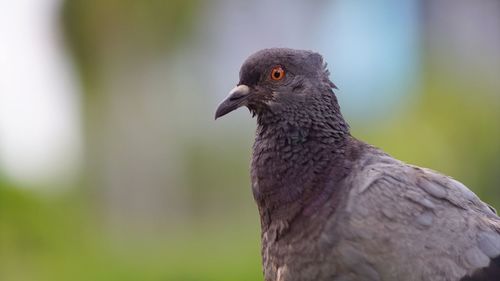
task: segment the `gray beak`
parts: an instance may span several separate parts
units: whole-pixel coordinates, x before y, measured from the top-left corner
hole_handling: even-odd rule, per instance
[[[215,115],[215,119],[223,116],[229,113],[242,106],[247,104],[247,99],[250,92],[250,88],[245,85],[238,85],[230,91],[229,95],[220,103],[216,111]]]

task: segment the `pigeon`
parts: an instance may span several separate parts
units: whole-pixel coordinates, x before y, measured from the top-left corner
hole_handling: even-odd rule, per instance
[[[461,182],[432,170],[407,164],[394,158],[380,150],[353,137],[348,124],[343,117],[334,91],[337,87],[330,81],[328,68],[320,54],[310,51],[281,48],[272,48],[259,51],[248,57],[241,67],[239,83],[219,105],[215,114],[216,119],[244,105],[258,119],[251,164],[251,189],[260,214],[263,274],[266,281],[380,281],[487,281],[500,280],[500,219],[493,208],[483,202]]]

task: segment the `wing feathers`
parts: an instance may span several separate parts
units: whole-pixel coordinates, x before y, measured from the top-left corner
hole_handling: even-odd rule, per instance
[[[415,280],[423,280],[500,281],[500,220],[489,207],[462,183],[433,171],[411,166],[395,160],[393,162],[375,163],[362,167],[356,178],[351,179],[353,188],[350,193],[347,210],[355,220],[353,233],[359,232],[370,233],[367,237],[372,237],[371,241],[364,241],[366,249],[374,249],[385,253],[383,257],[369,260],[383,276],[397,276],[407,278],[410,271]],[[378,221],[380,225],[374,228],[365,228],[373,221]],[[388,273],[385,268],[390,264],[397,271]],[[380,243],[390,238],[391,243]],[[391,249],[379,249],[388,245]],[[395,254],[391,255],[392,250]]]

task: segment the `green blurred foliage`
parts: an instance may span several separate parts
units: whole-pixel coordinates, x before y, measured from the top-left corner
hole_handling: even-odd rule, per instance
[[[216,157],[210,143],[188,142],[184,148],[186,157],[186,169],[190,169],[198,176],[187,178],[185,186],[191,203],[189,220],[172,222],[163,228],[147,233],[137,229],[132,225],[110,230],[101,204],[103,192],[84,178],[82,186],[75,192],[51,198],[0,181],[0,281],[63,281],[67,280],[124,281],[188,281],[261,280],[258,219],[253,206],[249,189],[243,192],[233,186],[244,186],[248,178],[244,172],[248,166],[248,158],[240,157],[242,145],[230,149],[231,153]],[[73,54],[84,87],[83,108],[86,142],[94,145],[88,135],[95,134],[102,112],[107,110],[103,104],[107,100],[100,95],[103,73],[109,65],[125,59],[132,64],[174,51],[190,33],[198,11],[203,8],[202,2],[177,0],[167,1],[156,0],[138,1],[126,1],[70,0],[64,2],[61,19],[69,49]],[[216,198],[228,199],[237,193],[238,199],[229,207],[242,210],[227,215],[227,208],[220,208],[222,202]],[[221,179],[218,166],[225,167],[238,167],[239,173],[229,174],[228,181]],[[228,151],[219,146],[219,152]],[[221,162],[214,165],[213,158]],[[246,214],[243,220],[238,214]],[[240,204],[244,196],[246,203]]]
[[[250,186],[249,165],[250,167],[251,140],[245,140],[229,137],[222,140],[210,142],[191,140],[187,140],[183,148],[184,152],[187,170],[192,174],[197,176],[187,176],[186,188],[189,192],[190,200],[192,202],[191,211],[198,213],[193,216],[200,215],[209,210],[224,212],[225,210],[238,209],[241,211],[251,212],[252,214],[256,211],[252,200],[252,196]],[[221,209],[221,202],[225,202]]]
[[[128,237],[118,241],[110,236],[102,226],[96,223],[96,219],[90,216],[86,205],[78,204],[82,199],[69,197],[51,198],[41,197],[13,186],[3,183],[0,187],[0,280],[7,281],[16,280],[29,281],[82,280],[152,281],[173,280],[178,281],[257,280],[261,277],[257,226],[234,220],[228,220],[195,225],[179,224],[163,232],[165,236]]]
[[[136,1],[130,0],[125,1],[115,0],[108,1],[90,0],[69,0],[63,3],[61,20],[64,27],[66,41],[79,68],[86,94],[94,94],[93,87],[98,86],[101,70],[108,57],[128,58],[128,60],[144,59],[143,55],[154,56],[160,52],[164,53],[172,50],[189,35],[197,13],[202,7],[203,2],[192,0],[187,1],[179,0],[171,0],[167,1],[157,0]],[[131,52],[135,57],[130,57]]]

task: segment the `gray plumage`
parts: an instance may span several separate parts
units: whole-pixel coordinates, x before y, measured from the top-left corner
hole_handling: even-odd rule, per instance
[[[329,74],[321,56],[315,52],[287,49],[267,49],[258,52],[248,58],[242,66],[238,85],[220,105],[216,113],[216,119],[241,106],[247,106],[257,117],[257,129],[251,168],[252,191],[260,213],[262,233],[262,255],[265,281],[325,280],[348,281],[382,280],[391,281],[408,280],[485,281],[500,280],[500,218],[470,190],[458,181],[430,170],[409,165],[395,159],[381,151],[352,137],[342,115],[333,90],[335,86],[328,78]],[[283,78],[276,70],[284,70]]]

